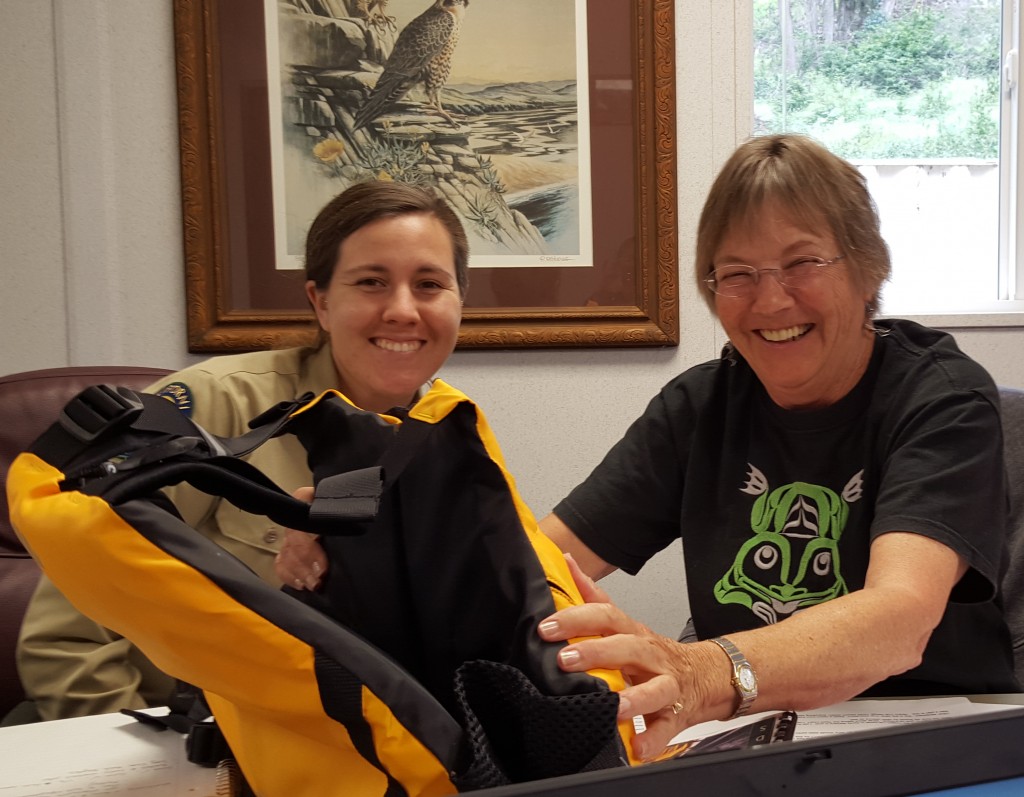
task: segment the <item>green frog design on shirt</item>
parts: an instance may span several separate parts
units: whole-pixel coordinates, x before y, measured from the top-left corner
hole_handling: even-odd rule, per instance
[[[719,603],[744,605],[766,624],[775,623],[802,609],[830,600],[849,592],[841,571],[838,543],[845,527],[850,505],[861,499],[863,492],[863,470],[856,473],[848,482],[840,495],[826,487],[797,481],[772,490],[763,472],[749,464],[748,480],[740,492],[757,496],[751,511],[751,528],[754,535],[741,546],[731,567],[715,585],[714,594]]]

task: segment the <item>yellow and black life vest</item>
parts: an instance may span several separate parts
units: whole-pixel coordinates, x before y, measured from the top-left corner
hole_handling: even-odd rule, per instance
[[[67,405],[59,420],[13,463],[7,480],[12,522],[43,569],[81,612],[132,640],[160,669],[201,688],[249,784],[259,797],[398,795],[428,797],[627,764],[632,724],[616,722],[621,676],[617,672],[565,673],[556,665],[561,643],[544,643],[536,633],[537,623],[556,609],[583,602],[559,550],[541,531],[517,492],[483,413],[464,395],[440,381],[402,417],[364,412],[334,391],[275,406],[252,421],[253,432],[231,440],[212,436],[162,398],[108,386],[92,386]],[[323,593],[306,601],[262,581],[248,567],[184,523],[159,489],[183,481],[284,526],[320,533],[331,564]],[[294,432],[306,446],[317,493],[312,505],[295,500],[241,458],[268,438]]]

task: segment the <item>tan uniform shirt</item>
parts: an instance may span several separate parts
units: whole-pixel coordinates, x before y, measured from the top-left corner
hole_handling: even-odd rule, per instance
[[[19,639],[18,669],[28,697],[35,701],[43,720],[90,715],[165,703],[173,688],[173,680],[153,666],[128,640],[93,622],[77,611],[44,575],[28,607]],[[167,396],[186,412],[190,405],[192,419],[213,434],[226,437],[244,434],[249,420],[278,402],[338,387],[329,345],[318,350],[294,349],[217,357],[164,378],[147,390]],[[268,582],[279,584],[273,572],[273,558],[285,532],[266,518],[247,514],[228,503],[182,484],[165,490],[187,523],[244,561]],[[294,436],[288,435],[268,441],[247,459],[287,492],[312,483],[305,451]]]

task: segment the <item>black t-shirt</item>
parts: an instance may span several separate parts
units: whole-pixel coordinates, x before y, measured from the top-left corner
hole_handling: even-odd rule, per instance
[[[997,391],[988,373],[958,350],[952,337],[907,321],[880,321],[871,364],[857,386],[836,404],[820,410],[786,411],[773,403],[748,365],[731,349],[722,359],[696,366],[667,384],[591,475],[553,510],[588,547],[608,563],[635,574],[652,555],[682,537],[690,606],[699,639],[782,621],[794,612],[864,587],[871,540],[888,531],[916,532],[948,545],[970,565],[967,573],[955,587],[945,615],[927,647],[922,665],[873,688],[873,694],[1016,691],[1009,638],[996,591],[1004,559],[1007,509]]]

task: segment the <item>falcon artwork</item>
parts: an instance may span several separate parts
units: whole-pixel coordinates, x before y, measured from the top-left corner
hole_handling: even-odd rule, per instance
[[[428,99],[427,107],[444,117],[455,127],[459,126],[441,105],[440,92],[451,72],[451,60],[458,40],[462,22],[469,0],[435,0],[429,8],[409,23],[400,33],[375,87],[355,115],[354,130],[358,130],[392,108],[417,84],[422,84]]]

